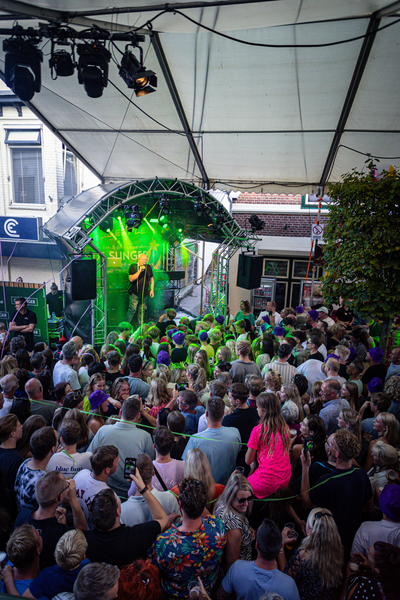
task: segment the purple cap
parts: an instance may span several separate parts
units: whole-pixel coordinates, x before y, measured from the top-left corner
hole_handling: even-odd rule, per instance
[[[383,514],[391,520],[396,522],[400,522],[400,486],[393,484],[389,484],[384,487],[380,495],[379,500],[379,506]]]
[[[223,323],[224,325],[224,319],[223,315],[218,315],[215,319],[216,322],[222,325]]]
[[[326,363],[329,358],[333,358],[337,360],[340,360],[340,357],[337,355],[332,353],[327,355],[327,359],[325,361]]]
[[[208,339],[208,335],[207,331],[204,331],[204,330],[200,332],[198,338],[199,336],[200,341],[206,341]]]
[[[271,325],[270,325],[266,323],[265,323],[261,325],[261,330],[263,333],[268,330],[271,329]]]
[[[173,342],[179,345],[183,344],[183,343],[185,339],[185,335],[183,332],[179,331],[178,331],[172,336]]]
[[[302,306],[297,306],[295,309],[295,313],[298,314],[303,314],[304,312],[304,310]]]
[[[367,385],[368,391],[372,394],[383,391],[383,383],[381,379],[377,377],[375,377],[369,381]]]
[[[171,360],[170,356],[167,351],[162,350],[158,353],[157,358],[157,364],[163,364],[167,366],[169,366],[171,362]]]
[[[270,323],[270,319],[268,315],[264,315],[263,314],[262,319],[264,322],[265,323],[271,324]]]
[[[313,309],[312,309],[308,311],[308,313],[313,320],[316,321],[318,320],[319,314],[317,310]]]
[[[167,331],[166,334],[168,338],[172,339],[173,335],[179,330],[176,329],[171,329]]]
[[[357,358],[357,353],[355,349],[356,348],[351,347],[349,348],[350,352],[349,356],[346,362],[349,363],[353,361]]]
[[[374,362],[375,361],[376,363],[380,363],[384,355],[384,351],[379,347],[374,347],[376,348],[373,348],[368,351],[370,356]]]
[[[276,327],[273,330],[273,334],[276,336],[285,336],[286,332],[286,330],[282,327],[278,326],[274,326]]]
[[[109,398],[109,395],[100,390],[95,390],[97,391],[92,392],[89,397],[89,401],[91,409],[93,410],[97,408],[104,402]]]

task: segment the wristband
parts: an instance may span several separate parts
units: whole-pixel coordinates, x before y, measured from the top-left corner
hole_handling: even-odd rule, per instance
[[[146,491],[147,493],[148,489],[147,485],[141,490],[139,490],[139,492],[142,496]]]

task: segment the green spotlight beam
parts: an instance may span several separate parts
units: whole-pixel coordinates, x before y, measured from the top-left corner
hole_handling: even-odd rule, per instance
[[[144,221],[148,226],[153,233],[154,235],[155,231],[146,218],[143,219]]]

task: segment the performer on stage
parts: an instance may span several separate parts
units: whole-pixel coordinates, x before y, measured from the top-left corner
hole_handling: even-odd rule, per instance
[[[154,296],[154,280],[152,267],[146,263],[148,259],[146,253],[139,254],[138,265],[132,264],[129,268],[129,279],[130,283],[129,292],[130,295],[129,304],[126,320],[133,325],[136,326],[140,324],[142,315],[142,301],[143,303],[143,316],[147,308],[148,294],[152,299]],[[132,321],[134,318],[134,324]]]

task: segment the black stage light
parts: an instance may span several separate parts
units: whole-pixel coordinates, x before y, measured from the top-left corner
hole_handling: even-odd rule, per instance
[[[53,52],[52,53],[49,62],[50,69],[55,71],[56,75],[54,79],[59,76],[62,77],[67,77],[73,75],[76,66],[74,61],[72,55],[65,50],[58,50]]]
[[[77,51],[79,55],[78,68],[78,82],[83,85],[88,96],[92,98],[98,98],[102,96],[103,90],[108,85],[108,70],[111,53],[101,44],[97,42],[89,44],[78,44]]]
[[[265,225],[265,224],[256,214],[252,214],[250,218],[248,220],[251,227],[252,234],[253,233],[263,230]]]
[[[40,92],[41,86],[41,66],[40,64],[43,60],[43,52],[37,47],[37,43],[33,40],[26,40],[11,38],[3,41],[3,49],[6,53],[5,58],[5,83],[22,101],[30,101],[36,92]]]
[[[100,230],[104,232],[112,231],[113,229],[113,218],[111,217],[106,217],[99,225]]]
[[[194,211],[197,217],[201,216],[207,212],[207,208],[201,197],[197,198],[193,206]]]
[[[128,231],[132,231],[132,229],[138,229],[142,223],[143,217],[138,205],[133,205],[126,220],[126,226]]]
[[[161,196],[161,197],[158,204],[159,204],[159,208],[161,212],[162,215],[166,215],[169,214],[171,207],[171,201],[163,196]]]
[[[118,72],[126,84],[128,88],[134,89],[136,96],[139,97],[154,92],[157,85],[157,78],[154,72],[146,69],[143,65],[126,46],[125,52],[121,60],[121,65]]]

